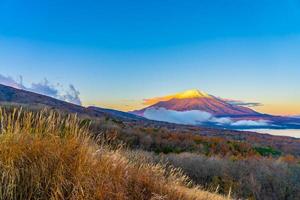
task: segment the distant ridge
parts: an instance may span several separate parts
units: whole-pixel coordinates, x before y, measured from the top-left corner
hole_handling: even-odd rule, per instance
[[[198,90],[192,89],[194,90],[189,90],[169,96],[159,98],[157,99],[161,100],[141,110],[132,111],[136,114],[142,116],[145,110],[151,108],[164,108],[170,110],[180,111],[199,110],[207,112],[212,114],[216,116],[255,116],[261,114],[249,108],[230,104],[223,100],[215,97],[204,92]]]
[[[126,121],[131,120],[146,120],[145,118],[138,116],[125,112],[109,109],[100,108],[96,107],[88,107],[88,108],[60,100],[47,96],[27,91],[0,84],[0,106],[10,106],[8,105],[17,106],[21,106],[30,108],[35,109],[43,108],[45,107],[49,109],[61,111],[71,113],[75,113],[92,117],[109,117],[119,119]]]
[[[48,108],[48,109],[60,111],[68,113],[77,113],[77,114],[94,118],[101,117],[120,120],[124,122],[135,122],[143,124],[146,123],[161,123],[163,122],[154,121],[144,118],[143,114],[146,109],[150,108],[163,107],[167,109],[176,109],[179,111],[183,111],[187,109],[206,109],[207,112],[213,112],[215,116],[222,117],[230,117],[233,121],[242,120],[265,120],[271,122],[277,129],[278,127],[285,128],[293,128],[300,129],[300,118],[275,116],[258,113],[248,108],[239,106],[232,105],[224,101],[206,93],[194,90],[190,90],[174,95],[168,100],[162,100],[144,109],[128,113],[116,110],[96,107],[93,106],[89,107],[84,107],[39,94],[7,86],[0,84],[0,106],[14,106],[12,107],[21,106],[36,110],[37,109]],[[208,124],[209,127],[215,127],[215,124]]]
[[[201,113],[206,113],[206,117],[211,115],[212,119],[208,117],[207,121],[197,122],[199,125],[203,125],[211,127],[234,128],[246,129],[251,128],[263,128],[282,129],[291,128],[300,129],[300,118],[296,116],[276,116],[260,113],[250,108],[242,106],[231,104],[227,101],[221,98],[216,97],[199,90],[192,89],[175,94],[145,100],[148,106],[140,110],[131,111],[131,113],[154,120],[158,120],[163,121],[167,119],[173,122],[183,123],[186,124],[186,119],[190,119],[188,115],[185,114],[189,111],[201,111],[191,118],[198,116],[201,121]],[[174,112],[179,112],[175,117]],[[166,111],[169,114],[166,118]],[[179,117],[180,112],[183,114]],[[192,124],[196,123],[195,119]],[[169,113],[173,111],[173,113]]]

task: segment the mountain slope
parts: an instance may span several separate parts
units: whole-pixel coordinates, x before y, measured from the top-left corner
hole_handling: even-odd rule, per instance
[[[147,162],[142,151],[129,150],[124,148],[116,150],[113,146],[106,143],[105,137],[98,138],[90,137],[92,133],[88,127],[82,126],[82,121],[73,115],[67,117],[59,116],[53,113],[32,113],[16,111],[16,117],[7,111],[0,113],[1,124],[0,151],[0,166],[1,186],[0,199],[10,200],[21,199],[42,200],[57,199],[96,200],[102,199],[111,200],[135,200],[139,199],[148,200],[160,199],[171,200],[202,200],[206,199],[219,200],[226,200],[222,196],[207,192],[189,184],[189,179],[177,170],[171,170],[170,166]]]
[[[197,90],[189,90],[181,93],[145,100],[151,105],[143,109],[130,112],[132,113],[149,119],[169,122],[181,124],[202,125],[213,127],[218,127],[235,129],[264,128],[300,128],[300,119],[296,118],[281,116],[274,116],[257,112],[249,108],[232,104],[222,99]]]
[[[50,97],[27,91],[7,86],[0,84],[0,105],[4,106],[21,106],[36,109],[45,108],[52,109],[69,113],[76,113],[81,115],[85,115],[91,117],[109,117],[119,119],[124,121],[133,120],[140,120],[145,119],[143,117],[139,117],[135,115],[124,112],[119,111],[100,108],[92,107],[88,107],[88,108],[70,103],[63,101]]]
[[[54,98],[39,94],[7,86],[0,84],[0,101],[1,105],[8,105],[8,104],[32,106],[46,106],[49,108],[60,109],[65,111],[81,113],[84,113],[85,109],[84,107],[62,101]]]
[[[253,116],[261,114],[249,108],[230,104],[222,100],[211,95],[209,95],[204,92],[196,90],[189,90],[182,93],[174,94],[176,95],[171,95],[166,98],[161,98],[166,100],[164,101],[160,101],[148,107],[141,110],[133,111],[133,113],[143,116],[143,114],[147,109],[152,108],[164,108],[168,110],[182,111],[199,110],[204,111],[210,113],[215,116]]]
[[[153,130],[151,136],[156,137],[155,134],[160,133],[164,133],[166,131],[170,133],[191,134],[200,135],[206,137],[218,137],[241,141],[246,141],[260,144],[264,146],[274,145],[285,152],[291,153],[299,152],[299,140],[295,138],[274,136],[250,132],[245,132],[214,128],[202,126],[195,126],[185,125],[149,120],[142,117],[138,117],[128,113],[119,111],[94,107],[89,107],[87,108],[62,101],[53,98],[38,94],[21,90],[6,86],[0,84],[0,107],[5,106],[19,107],[22,106],[34,110],[38,110],[46,108],[67,113],[75,113],[84,119],[92,118],[97,119],[97,123],[100,122],[99,126],[95,123],[95,133],[98,133],[104,130],[115,130],[115,128],[119,131],[123,138],[127,138],[131,143],[133,138],[135,142],[137,138],[142,139],[147,132],[146,129]],[[292,118],[284,118],[284,123],[290,122],[293,123],[298,120],[300,124],[300,119]]]
[[[86,109],[98,112],[102,112],[104,113],[111,114],[112,116],[124,119],[137,120],[146,120],[146,119],[140,116],[139,116],[129,113],[116,110],[103,108],[92,106],[90,106]]]

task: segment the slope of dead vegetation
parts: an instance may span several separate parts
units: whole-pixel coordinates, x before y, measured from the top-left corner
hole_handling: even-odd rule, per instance
[[[164,199],[169,200],[200,200],[204,199],[217,200],[225,199],[218,195],[203,191],[189,182],[188,178],[176,169],[166,170],[163,165],[146,163],[141,160],[129,159],[128,152],[121,149],[113,149],[103,141],[94,138],[89,134],[88,125],[81,121],[75,116],[62,117],[56,113],[39,112],[35,113],[16,110],[10,113],[0,109],[0,199],[14,200],[19,199],[94,199],[117,200],[141,200],[145,199],[158,200]]]

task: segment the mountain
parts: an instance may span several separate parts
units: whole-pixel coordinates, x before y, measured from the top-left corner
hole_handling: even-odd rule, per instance
[[[39,94],[11,87],[0,84],[0,106],[20,106],[32,109],[37,109],[46,108],[59,111],[70,113],[76,113],[80,115],[83,115],[91,117],[108,117],[125,121],[138,120],[146,120],[145,118],[128,113],[114,110],[94,107],[85,107],[59,100],[54,98]]]
[[[90,110],[94,110],[93,111],[105,113],[110,114],[110,115],[124,120],[124,119],[133,120],[147,120],[143,117],[139,116],[129,113],[116,110],[103,108],[92,106],[90,106],[86,109]]]
[[[237,131],[226,129],[220,129],[215,127],[199,126],[184,125],[176,123],[170,123],[162,121],[149,120],[141,116],[137,116],[131,113],[114,110],[95,107],[85,107],[69,103],[46,96],[18,89],[0,84],[0,107],[13,107],[13,108],[22,106],[25,109],[34,110],[38,110],[46,108],[65,113],[75,113],[83,119],[95,119],[96,123],[93,127],[96,134],[109,129],[118,130],[123,137],[128,139],[132,144],[136,144],[137,139],[142,136],[147,132],[151,130],[154,138],[156,134],[170,132],[168,133],[193,134],[198,134],[204,137],[214,137],[240,141],[245,141],[258,144],[265,146],[270,146],[274,145],[283,151],[288,151],[289,153],[298,152],[300,148],[298,139],[287,137],[282,137],[245,131]],[[286,124],[290,122],[295,123],[296,118],[280,118]],[[195,93],[185,93],[185,95],[181,95],[180,98],[184,98],[194,96],[195,98]]]
[[[154,108],[164,108],[168,110],[183,111],[197,110],[204,111],[210,113],[215,116],[256,116],[261,114],[249,108],[230,104],[223,100],[198,90],[188,90],[181,93],[176,94],[168,96],[165,98],[163,97],[162,99],[167,99],[164,101],[160,101],[152,105],[141,110],[133,111],[133,113],[143,116],[143,114],[147,109]]]
[[[151,105],[140,110],[131,111],[131,113],[153,120],[164,121],[181,124],[203,125],[213,127],[231,128],[235,129],[254,128],[300,128],[300,119],[290,117],[276,116],[260,113],[247,107],[232,104],[227,101],[222,99],[198,90],[188,90],[181,93],[145,100]]]
[[[101,108],[92,106],[90,107],[85,107],[77,105],[46,96],[23,90],[18,89],[0,84],[0,106],[20,106],[34,110],[39,109],[46,108],[68,113],[76,113],[80,115],[95,118],[105,118],[119,120],[123,122],[133,122],[142,126],[149,124],[153,124],[167,126],[164,122],[176,123],[176,124],[199,125],[210,127],[233,128],[270,128],[300,128],[300,118],[275,116],[262,114],[248,108],[240,106],[232,105],[221,99],[197,90],[190,90],[177,94],[161,98],[151,100],[154,104],[144,109],[128,113],[116,110]],[[162,108],[166,111],[175,111],[180,113],[167,113],[167,117],[164,112],[159,118],[155,116],[149,117],[144,115],[148,110]],[[155,115],[160,114],[161,110],[156,110]],[[199,111],[198,113],[194,113],[194,110]],[[180,111],[185,115],[181,115]],[[171,114],[171,120],[166,118],[170,118]],[[190,113],[186,111],[192,111]]]
[[[30,107],[43,107],[45,106],[52,109],[57,109],[72,112],[83,113],[85,112],[85,108],[80,106],[62,101],[54,98],[39,94],[19,89],[18,89],[0,84],[0,104],[3,105],[18,105]]]

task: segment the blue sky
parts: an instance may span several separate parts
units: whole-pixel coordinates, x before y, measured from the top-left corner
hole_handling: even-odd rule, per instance
[[[0,74],[17,78],[21,75],[26,85],[47,78],[51,83],[72,84],[81,92],[80,97],[85,105],[97,104],[96,105],[126,110],[141,106],[142,99],[169,94],[192,88],[198,88],[214,95],[241,100],[261,102],[264,106],[256,108],[262,112],[290,114],[300,113],[300,94],[299,90],[300,80],[300,1],[290,0],[283,1],[251,0],[232,1],[234,0],[204,1],[188,0],[116,1],[112,0],[108,1],[78,1],[0,0]]]

